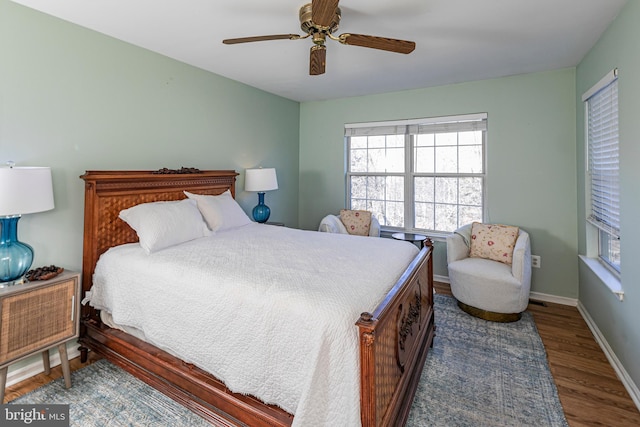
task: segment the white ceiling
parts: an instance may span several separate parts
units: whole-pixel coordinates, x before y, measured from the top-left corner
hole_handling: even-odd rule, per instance
[[[300,101],[320,100],[419,88],[576,66],[628,0],[341,0],[342,20],[337,34],[348,32],[416,41],[416,50],[408,55],[345,45],[327,39],[326,74],[319,76],[308,76],[310,40],[280,40],[223,46],[222,39],[248,36],[295,33],[303,34],[299,27],[298,10],[307,0],[12,0],[18,3],[192,65],[290,99]]]

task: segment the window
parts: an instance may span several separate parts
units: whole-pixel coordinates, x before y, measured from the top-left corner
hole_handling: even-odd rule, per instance
[[[620,272],[620,230],[619,219],[620,211],[619,174],[618,96],[617,69],[612,71],[586,93],[582,98],[586,105],[587,180],[587,220],[589,225],[597,231],[598,239],[597,250],[599,259],[606,265],[618,273]]]
[[[461,116],[379,123],[349,124],[344,127],[347,146],[347,201],[350,208],[370,210],[385,228],[450,233],[462,225],[484,219],[484,204],[485,154],[487,119],[486,113]]]

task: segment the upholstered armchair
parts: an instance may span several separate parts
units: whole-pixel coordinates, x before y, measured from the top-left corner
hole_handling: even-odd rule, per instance
[[[343,210],[340,211],[340,215],[329,214],[322,219],[319,226],[318,231],[323,232],[346,234],[363,235],[375,237],[380,237],[380,225],[377,219],[369,211],[351,210]]]
[[[447,258],[451,291],[461,309],[472,315],[488,320],[506,322],[519,320],[523,311],[528,307],[531,278],[531,254],[529,234],[522,229],[511,227],[513,238],[512,251],[508,250],[508,244],[498,248],[499,245],[485,235],[485,246],[497,249],[491,254],[474,251],[474,244],[478,245],[475,239],[480,240],[483,232],[491,232],[490,227],[508,227],[504,226],[473,223],[484,227],[480,233],[472,233],[472,224],[463,226],[447,237]]]

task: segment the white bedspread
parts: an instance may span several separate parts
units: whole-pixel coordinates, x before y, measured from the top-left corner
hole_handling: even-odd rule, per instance
[[[221,232],[147,255],[138,244],[130,244],[110,249],[99,259],[88,298],[91,305],[111,312],[115,323],[141,330],[149,342],[211,373],[223,381],[232,391],[256,396],[266,403],[276,404],[294,415],[294,426],[360,426],[360,398],[358,333],[355,324],[361,312],[374,310],[418,252],[416,246],[391,239],[350,236],[299,230],[260,224],[251,224],[237,229]]]

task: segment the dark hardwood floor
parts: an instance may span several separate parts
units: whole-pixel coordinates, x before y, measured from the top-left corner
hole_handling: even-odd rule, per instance
[[[552,303],[530,304],[528,309],[533,315],[548,356],[550,368],[557,386],[561,403],[570,427],[593,426],[619,427],[630,426],[640,426],[640,413],[595,340],[586,323],[576,308]],[[10,401],[62,375],[59,365],[48,375],[41,374],[7,388],[4,401]],[[451,295],[449,284],[436,282],[436,292]],[[85,365],[76,358],[71,361],[72,371]],[[90,357],[89,364],[96,359]]]

